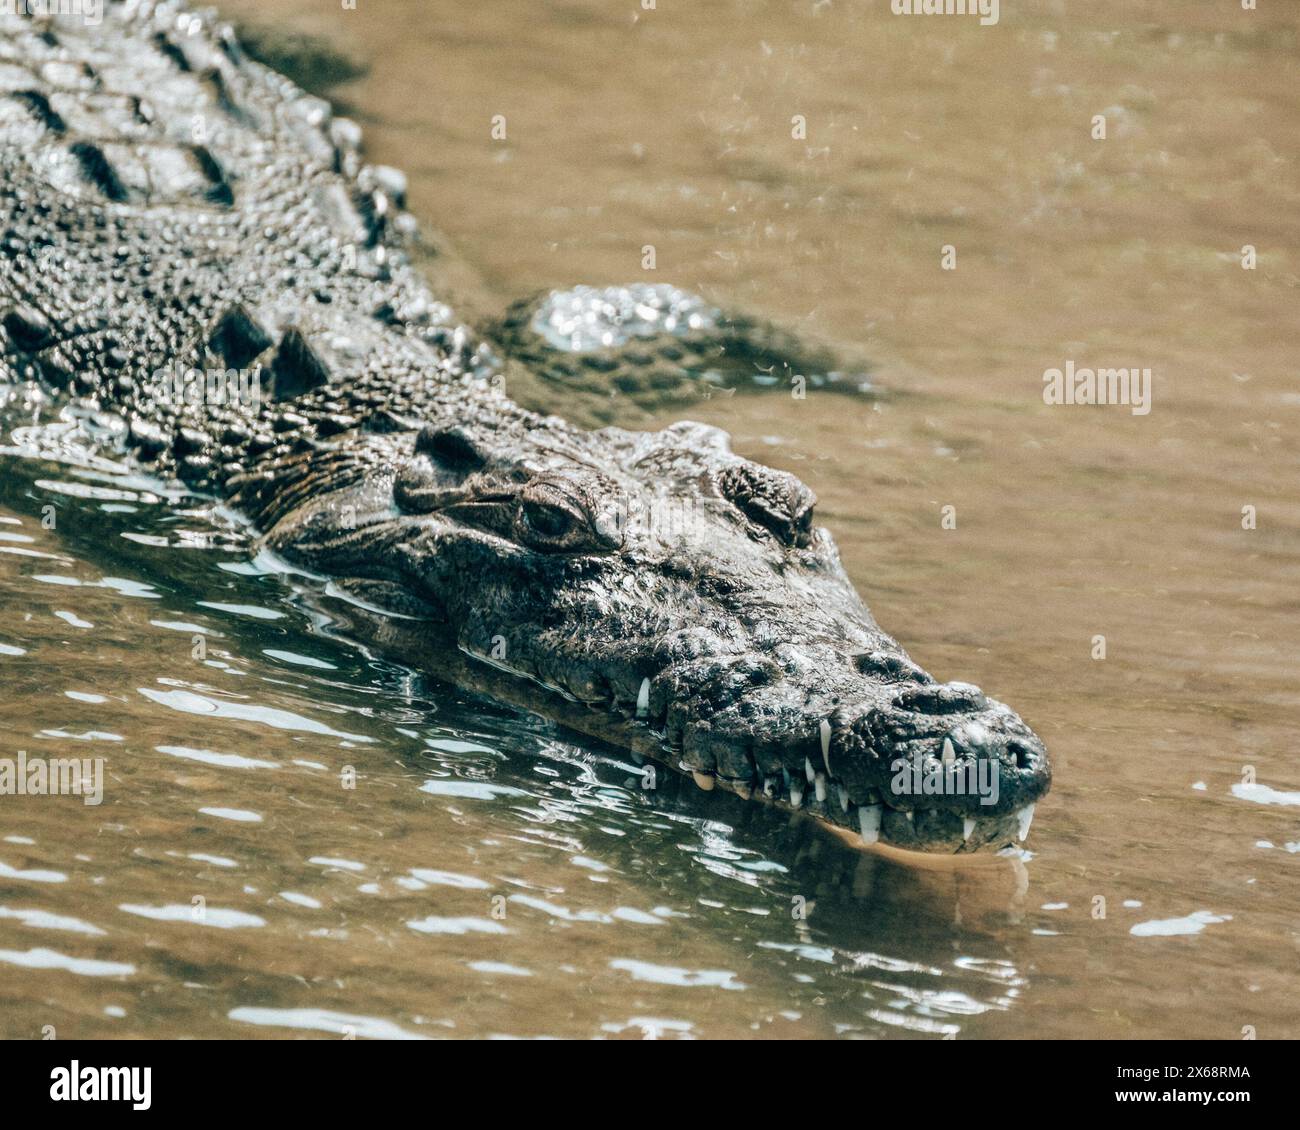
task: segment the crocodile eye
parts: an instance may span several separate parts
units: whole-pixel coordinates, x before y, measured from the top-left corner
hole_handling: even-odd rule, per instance
[[[590,502],[579,489],[569,484],[535,480],[526,485],[519,498],[516,537],[523,544],[536,551],[567,553],[601,553],[617,549],[622,543],[621,532],[610,523],[593,518]]]
[[[581,519],[569,509],[549,503],[527,500],[521,506],[523,520],[529,530],[544,540],[552,541],[561,539],[567,534],[571,532]]]

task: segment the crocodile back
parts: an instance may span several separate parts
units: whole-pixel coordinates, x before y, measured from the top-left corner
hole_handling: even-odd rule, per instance
[[[245,56],[229,27],[176,3],[105,5],[99,24],[76,15],[47,18],[0,15],[0,246],[0,377],[83,398],[117,418],[120,443],[135,456],[198,487],[217,490],[251,464],[306,449],[386,411],[416,415],[461,383],[487,396],[486,365],[448,308],[435,301],[407,260],[416,229],[404,206],[401,174],[362,162],[356,124],[333,116],[327,103]]]

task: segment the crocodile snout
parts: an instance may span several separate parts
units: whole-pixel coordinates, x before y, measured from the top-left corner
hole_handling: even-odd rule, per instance
[[[1044,744],[1013,710],[968,683],[927,684],[899,689],[880,704],[842,708],[831,721],[828,758],[830,769],[860,809],[861,832],[868,843],[880,838],[901,847],[930,851],[970,851],[1013,844],[1027,837],[1036,802],[1050,788],[1051,766]]]
[[[970,684],[913,680],[889,685],[863,679],[856,694],[810,695],[771,675],[765,666],[740,663],[713,673],[708,695],[666,696],[666,680],[646,681],[638,701],[640,717],[661,734],[677,765],[707,791],[718,787],[805,813],[859,834],[865,844],[885,843],[917,851],[963,853],[1011,846],[1027,838],[1036,802],[1050,788],[1050,764],[1045,746],[1016,713]]]

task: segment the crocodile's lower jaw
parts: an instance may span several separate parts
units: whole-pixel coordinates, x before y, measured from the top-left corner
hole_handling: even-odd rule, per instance
[[[901,809],[885,803],[855,806],[838,780],[816,772],[807,761],[803,780],[788,772],[761,780],[742,781],[694,771],[678,762],[676,750],[662,743],[662,736],[641,725],[630,733],[627,728],[593,725],[580,719],[567,724],[584,732],[640,751],[690,777],[702,791],[726,790],[750,802],[764,803],[792,814],[800,814],[829,826],[844,842],[857,847],[885,846],[906,851],[939,854],[962,854],[995,852],[1022,843],[1028,837],[1036,805],[1032,802],[1015,811],[963,813],[933,808]]]
[[[781,781],[742,782],[693,771],[684,766],[675,766],[706,792],[721,787],[751,801],[761,801],[790,812],[799,812],[830,826],[844,842],[861,847],[882,845],[906,851],[942,854],[964,854],[995,851],[1017,845],[1027,839],[1036,806],[1031,802],[1018,810],[998,813],[976,812],[972,815],[936,809],[919,808],[906,810],[885,804],[855,806],[835,779],[826,777],[820,787],[809,763],[806,774],[807,788],[801,788],[798,781],[783,773]],[[671,749],[662,755],[671,759]]]
[[[745,781],[692,771],[680,763],[680,752],[665,741],[664,734],[646,722],[628,718],[598,703],[586,703],[500,664],[466,653],[423,621],[398,619],[335,592],[327,611],[350,634],[399,654],[433,677],[554,720],[563,727],[632,753],[634,757],[661,765],[675,776],[691,778],[702,792],[721,791],[823,824],[844,842],[860,849],[878,846],[931,856],[989,854],[1025,841],[1036,805],[1031,802],[1018,810],[968,815],[937,808],[904,809],[885,804],[855,806],[834,776],[819,775],[806,760],[804,771]]]
[[[918,805],[904,809],[881,793],[880,803],[855,805],[846,788],[834,775],[819,770],[805,757],[802,773],[784,769],[778,774],[739,779],[698,771],[680,760],[681,751],[666,741],[664,733],[643,722],[628,719],[599,704],[576,704],[566,695],[577,714],[564,722],[573,728],[660,761],[693,780],[701,791],[728,790],[746,801],[764,803],[794,815],[802,815],[830,827],[845,843],[864,848],[880,845],[904,851],[946,855],[996,852],[1025,842],[1031,828],[1036,802],[998,811],[972,797],[968,811]],[[829,727],[823,724],[822,746],[825,766],[833,763],[826,753]],[[552,702],[545,713],[558,718],[564,709]]]
[[[843,842],[856,847],[885,846],[905,851],[938,854],[988,853],[1016,846],[1028,838],[1036,803],[1027,804],[1017,811],[968,815],[934,809],[901,810],[887,805],[855,806],[844,800],[837,782],[829,780],[824,801],[816,799],[815,788],[793,794],[800,804],[794,805],[790,793],[769,796],[765,791],[685,769],[701,789],[712,790],[719,784],[747,799],[763,801],[783,810],[803,812],[831,828]]]

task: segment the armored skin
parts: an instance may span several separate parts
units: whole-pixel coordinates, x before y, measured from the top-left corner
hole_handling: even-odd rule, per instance
[[[353,594],[360,628],[403,661],[514,702],[755,800],[805,812],[875,842],[942,853],[1001,848],[1022,838],[1051,777],[1046,749],[1016,713],[966,683],[936,683],[877,625],[844,573],[829,532],[816,524],[813,493],[796,478],[735,456],[723,431],[688,421],[651,433],[610,426],[589,430],[520,406],[506,395],[514,371],[560,391],[605,387],[633,405],[663,404],[686,389],[796,367],[829,384],[855,381],[778,330],[728,315],[673,287],[580,288],[515,306],[486,339],[460,324],[409,264],[416,226],[404,210],[401,174],[362,162],[357,127],[243,53],[230,29],[174,3],[107,5],[102,23],[0,16],[1,378],[32,404],[51,399],[93,423],[86,440],[229,502],[283,558]],[[945,781],[996,780],[996,803],[968,789],[899,790],[900,764]]]

